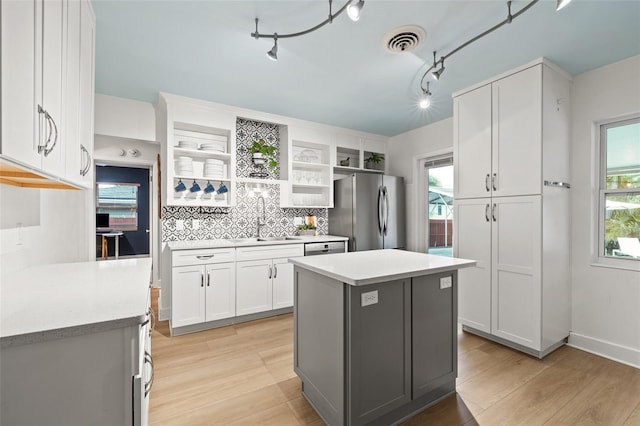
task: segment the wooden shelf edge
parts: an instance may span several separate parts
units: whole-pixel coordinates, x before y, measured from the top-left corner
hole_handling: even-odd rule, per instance
[[[0,183],[25,188],[54,189],[77,190],[82,189],[57,179],[47,176],[8,162],[4,159],[0,159]]]

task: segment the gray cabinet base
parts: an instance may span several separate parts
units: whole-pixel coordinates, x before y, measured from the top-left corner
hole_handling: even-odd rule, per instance
[[[541,359],[562,346],[566,344],[568,340],[568,336],[565,338],[553,344],[549,347],[542,351],[538,351],[493,335],[473,328],[465,325],[461,327],[465,331],[493,341],[535,357]]]
[[[434,389],[420,397],[365,425],[370,426],[389,426],[397,425],[405,421],[439,402],[449,396],[455,393],[455,379],[453,381]],[[302,393],[307,401],[321,418],[325,424],[332,425],[323,415],[324,411],[313,402],[317,400],[323,396],[317,392],[313,386],[305,386],[304,381],[302,384]]]
[[[201,323],[180,327],[170,327],[171,336],[175,336],[211,329],[236,324],[274,316],[293,312],[293,307],[287,307],[289,308],[284,308],[251,314]]]

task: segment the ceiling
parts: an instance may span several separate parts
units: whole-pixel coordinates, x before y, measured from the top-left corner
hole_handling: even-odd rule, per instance
[[[452,116],[451,93],[505,71],[543,56],[575,75],[640,53],[640,0],[575,0],[561,11],[555,12],[556,0],[542,0],[511,23],[468,46],[445,61],[446,70],[439,81],[431,81],[432,105],[427,111],[416,107],[420,96],[419,81],[432,62],[434,49],[441,56],[504,19],[507,14],[506,1],[400,1],[366,0],[359,22],[352,22],[345,13],[326,26],[305,36],[278,40],[278,62],[267,59],[266,52],[274,45],[271,39],[254,39],[249,34],[255,30],[254,17],[260,18],[260,33],[289,33],[304,30],[321,22],[328,16],[328,1],[313,0],[202,1],[184,0],[92,0],[97,19],[96,62],[96,92],[155,103],[160,91],[389,136],[395,135]],[[397,27],[410,24],[421,26],[426,32],[426,38],[413,52],[393,53],[384,50],[384,35]],[[521,9],[528,0],[514,0],[512,4],[512,14]],[[347,0],[334,0],[333,11],[339,9]]]

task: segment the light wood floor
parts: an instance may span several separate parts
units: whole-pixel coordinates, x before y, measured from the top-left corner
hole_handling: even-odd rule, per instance
[[[292,314],[176,337],[169,337],[168,322],[159,322],[152,338],[152,351],[155,364],[155,378],[150,401],[150,420],[152,425],[320,425],[324,424],[301,395],[299,378],[293,373],[292,318]],[[542,361],[467,333],[459,335],[459,376],[457,382],[457,393],[407,421],[404,425],[573,425],[640,426],[640,370],[568,347],[561,348]]]

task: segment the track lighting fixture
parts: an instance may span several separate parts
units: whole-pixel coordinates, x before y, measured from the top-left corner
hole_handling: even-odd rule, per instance
[[[431,102],[430,95],[431,97],[431,93],[429,90],[429,82],[427,82],[427,87],[426,89],[422,89],[423,93],[421,98],[419,102],[419,105],[421,109],[426,109],[430,106]]]
[[[435,51],[433,52],[434,58],[434,66],[431,68],[435,68],[434,69],[431,74],[433,78],[437,81],[445,70],[444,63],[444,58],[441,58],[440,61],[436,61],[436,53]],[[438,62],[441,64],[440,69],[436,70],[435,69]]]
[[[277,43],[278,36],[277,33],[274,33],[274,45],[271,50],[267,52],[267,57],[272,60],[275,61],[277,61],[277,52],[278,48]]]
[[[361,11],[364,5],[364,0],[353,0],[349,6],[347,6],[347,13],[349,17],[352,21],[358,21],[360,17]]]
[[[448,58],[465,47],[471,44],[496,30],[506,24],[510,24],[513,20],[525,12],[540,0],[532,0],[517,12],[513,14],[511,12],[511,1],[507,1],[507,17],[502,21],[480,34],[460,45],[447,54],[436,60],[436,51],[433,52],[434,58],[433,64],[424,73],[420,81],[420,89],[422,93],[421,101],[419,103],[420,107],[424,109],[430,105],[430,99],[431,93],[429,90],[429,83],[427,80],[427,89],[424,88],[425,77],[430,74],[438,81],[444,71],[444,60]],[[557,6],[556,10],[559,10],[567,5],[572,0],[557,0]]]
[[[274,40],[274,46],[267,54],[268,57],[273,60],[277,60],[277,38],[292,38],[308,34],[322,27],[328,23],[332,23],[334,18],[338,16],[346,9],[347,9],[350,18],[354,21],[358,21],[365,0],[348,0],[336,13],[332,13],[332,0],[329,0],[329,15],[327,19],[316,25],[306,30],[293,33],[279,35],[276,33],[272,34],[263,34],[259,33],[258,26],[259,19],[255,17],[255,32],[251,33],[251,37],[256,39],[265,38],[270,38]]]

